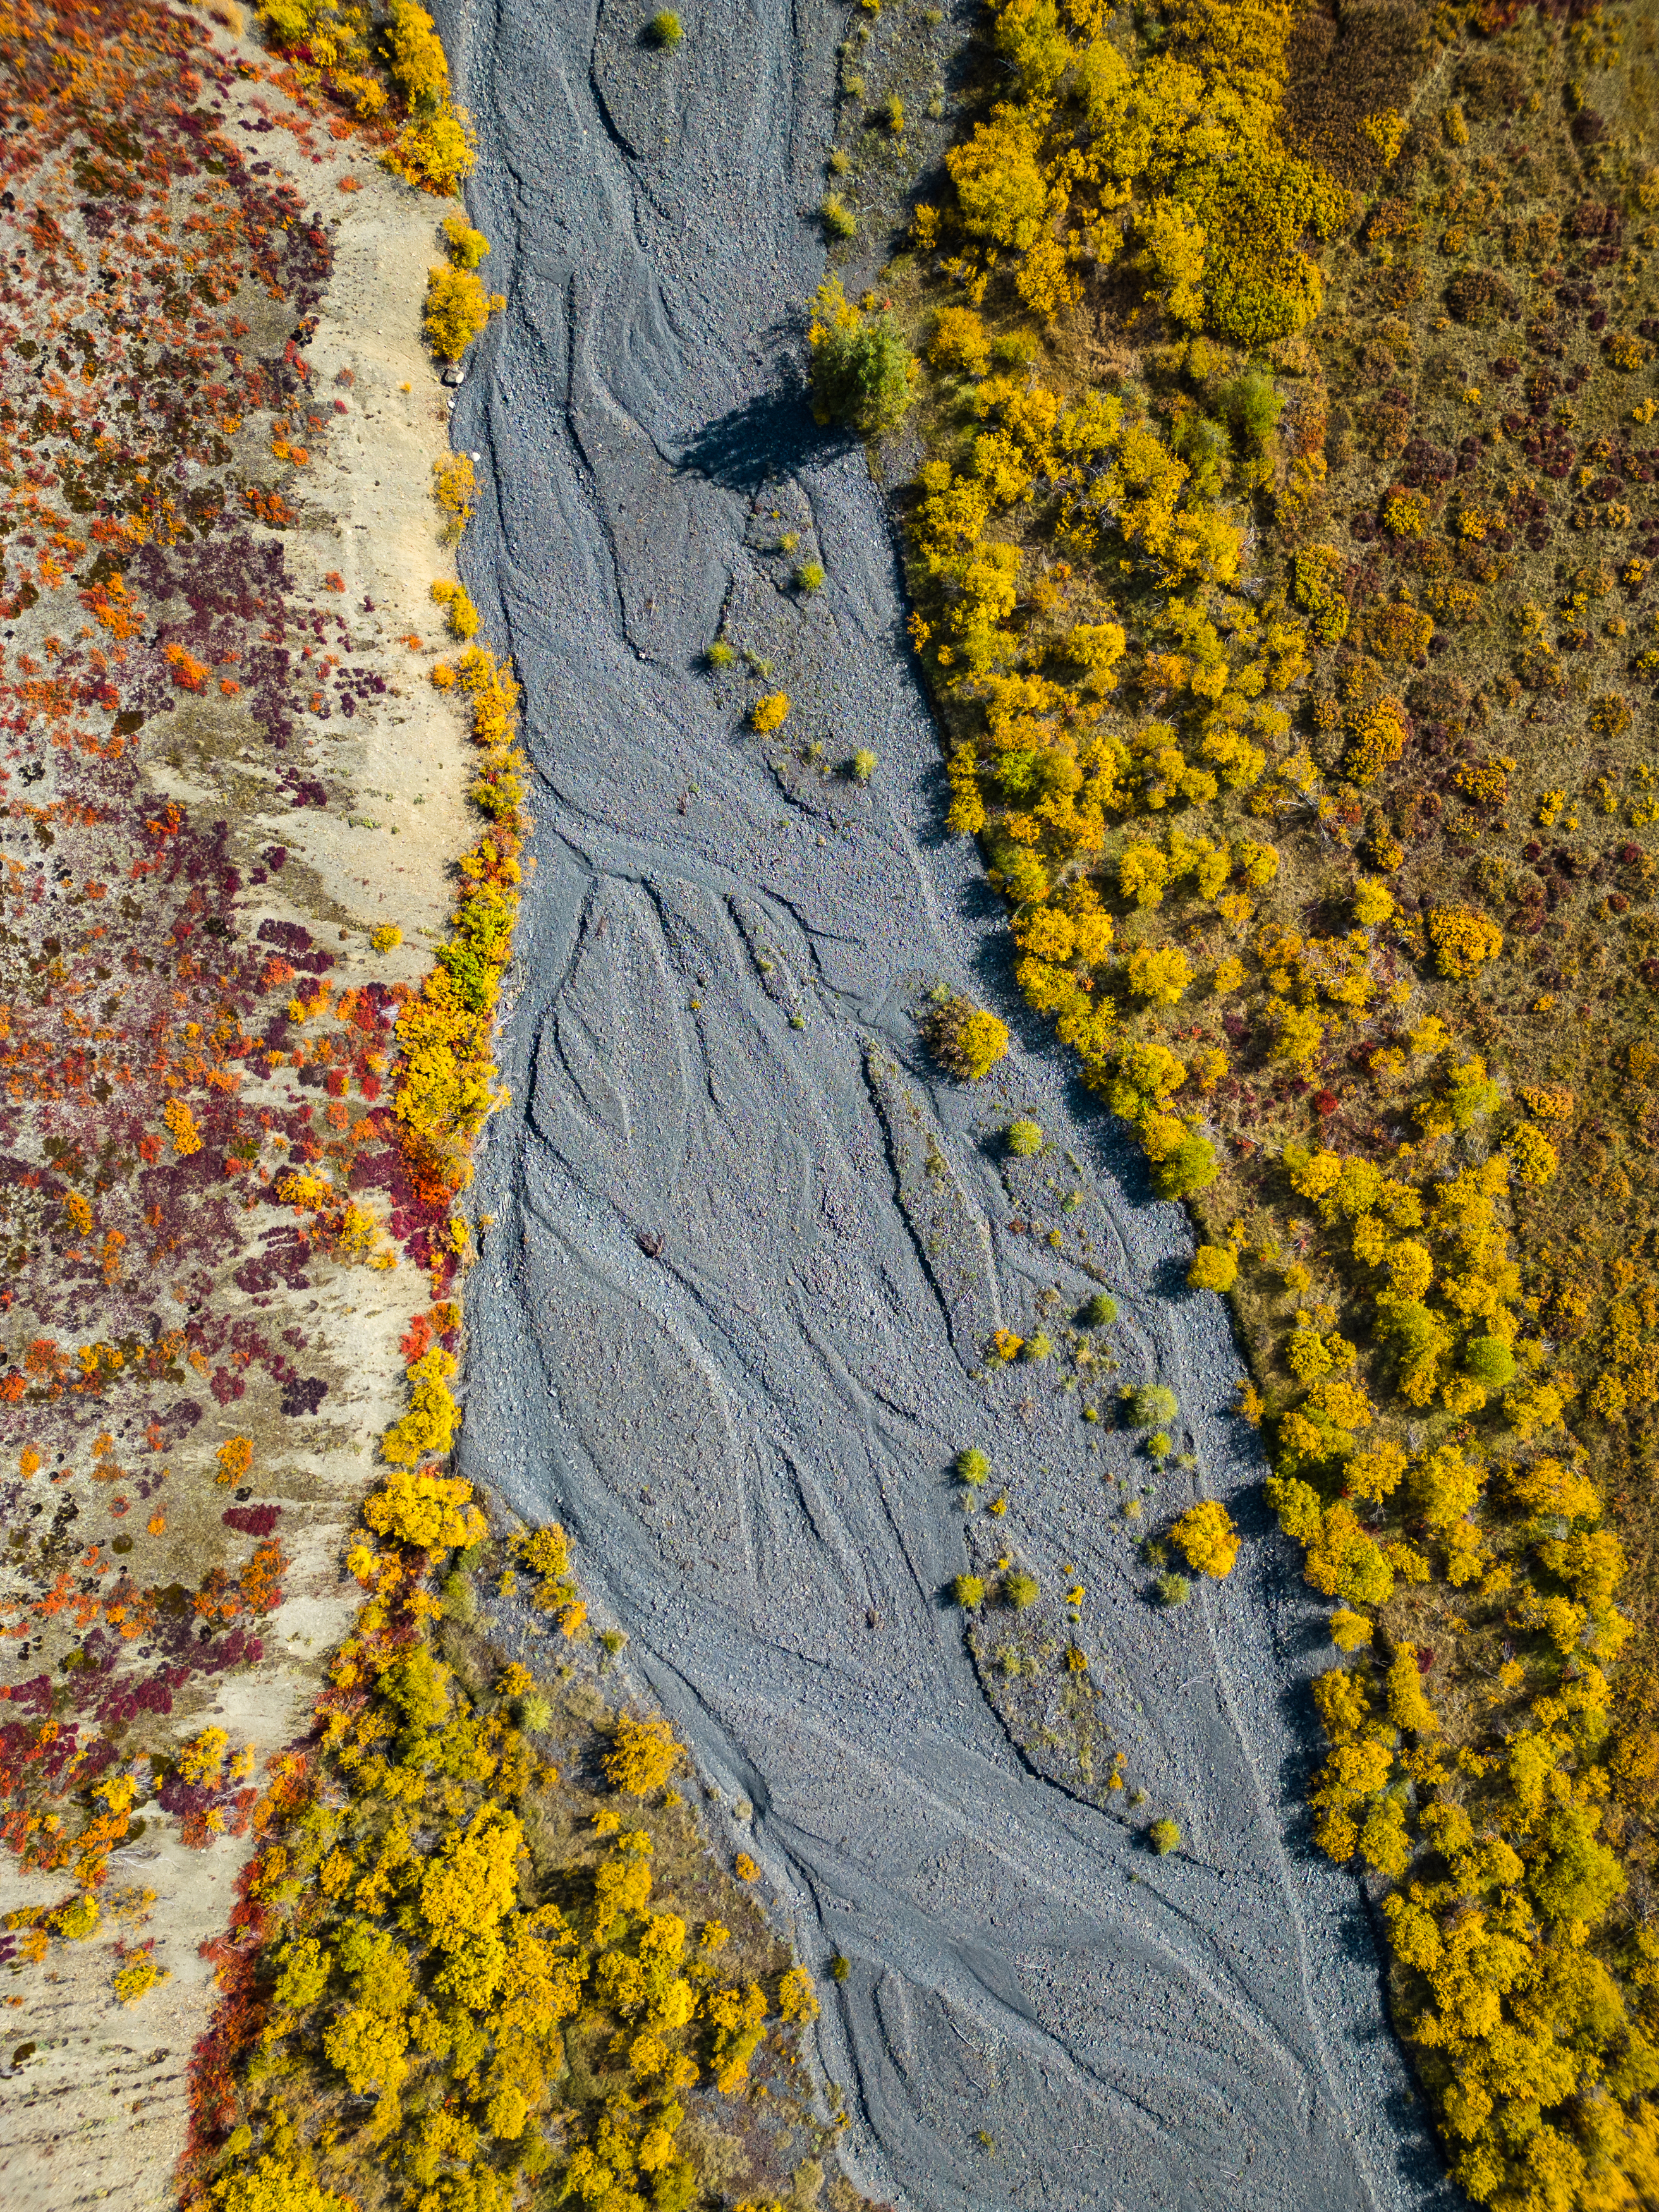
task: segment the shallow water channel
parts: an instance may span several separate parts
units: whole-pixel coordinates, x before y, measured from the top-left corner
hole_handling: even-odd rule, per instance
[[[463,563],[491,635],[510,640],[524,680],[539,828],[502,1062],[512,1092],[481,1153],[479,1206],[495,1217],[470,1291],[465,1465],[523,1512],[571,1528],[584,1580],[723,1798],[712,1812],[761,1862],[823,1990],[823,2067],[847,2094],[848,2163],[866,2190],[915,2206],[1419,2207],[1446,2194],[1382,2008],[1380,1966],[1364,1898],[1305,1839],[1306,1677],[1330,1652],[1290,1555],[1261,1515],[1256,1440],[1229,1412],[1241,1370],[1220,1302],[1182,1287],[1190,1235],[1014,1001],[997,912],[970,843],[944,837],[939,747],[909,660],[891,538],[862,453],[820,436],[790,387],[803,302],[823,265],[816,222],[839,12],[707,0],[672,58],[641,48],[635,14],[506,0],[443,22],[483,143],[469,204],[495,248],[483,273],[511,299],[458,400],[455,442],[482,455],[488,488]],[[1062,1650],[1074,1577],[1097,1744],[1092,1787],[1064,1741],[1017,1743],[986,1694],[942,1589],[968,1559],[949,1464],[969,1442],[989,1454],[1012,1502],[989,1546],[1031,1566]],[[972,1379],[988,1332],[1069,1315],[1104,1275],[1121,1303],[1110,1382],[1162,1379],[1180,1395],[1182,1466],[1156,1470],[1049,1367]],[[1137,1539],[1200,1493],[1226,1498],[1249,1538],[1233,1577],[1174,1614],[1153,1607]],[[1016,1029],[1010,1060],[974,1091],[939,1083],[915,1043],[915,1013],[939,980],[993,1004]],[[774,756],[741,720],[754,688],[701,663],[723,619],[795,702]],[[997,1133],[1017,1110],[1041,1121],[1053,1150],[1006,1183]],[[1154,1813],[1179,1819],[1182,1848],[1160,1860],[1143,1834]],[[865,745],[879,757],[867,790],[828,770]],[[814,598],[788,588],[793,562],[817,556],[829,580]],[[1103,1787],[1115,1747],[1127,1788]]]

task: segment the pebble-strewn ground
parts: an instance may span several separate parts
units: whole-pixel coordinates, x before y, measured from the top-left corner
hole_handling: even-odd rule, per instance
[[[906,656],[890,538],[861,454],[817,440],[787,371],[823,247],[800,212],[817,198],[837,15],[700,15],[672,56],[640,46],[631,17],[505,8],[456,25],[451,46],[483,138],[471,200],[512,304],[456,412],[461,442],[488,453],[494,490],[463,567],[493,633],[511,638],[526,686],[542,863],[520,932],[522,985],[505,1053],[515,1100],[485,1140],[479,1203],[496,1218],[472,1285],[465,1465],[534,1517],[558,1516],[677,1722],[796,1916],[809,1965],[844,1952],[852,1971],[825,2005],[825,2063],[849,2099],[854,2170],[866,2186],[921,2204],[1387,2206],[1435,2202],[1437,2174],[1383,2020],[1378,1961],[1358,1887],[1311,1857],[1293,1810],[1304,1768],[1294,1687],[1318,1655],[1297,1584],[1267,1545],[1177,1618],[1152,1611],[1129,1502],[1152,1518],[1190,1499],[1195,1467],[1132,1461],[1127,1440],[1020,1370],[980,1380],[974,1341],[989,1324],[1054,1333],[1104,1277],[1124,1317],[1099,1343],[1103,1386],[1159,1377],[1181,1393],[1180,1448],[1257,1534],[1255,1441],[1227,1412],[1241,1371],[1219,1303],[1182,1288],[1188,1235],[1030,1035],[975,1094],[938,1085],[916,1050],[915,1018],[938,979],[1008,1001],[994,916],[970,850],[943,844],[938,748]],[[1007,1486],[1006,1550],[1038,1576],[1049,1662],[1073,1640],[1089,1663],[1029,1760],[1004,1730],[1021,1678],[987,1696],[942,1589],[967,1560],[949,1468],[976,1443]],[[1017,1110],[1034,1113],[1054,1146],[1037,1164],[1005,1163],[997,1135]],[[795,703],[776,740],[743,726],[752,697],[781,687]],[[701,665],[720,628],[771,669]],[[1172,1811],[1185,1845],[1157,1860],[1144,1828]],[[867,792],[840,772],[861,745],[879,756]],[[815,599],[789,586],[810,558],[829,575]]]

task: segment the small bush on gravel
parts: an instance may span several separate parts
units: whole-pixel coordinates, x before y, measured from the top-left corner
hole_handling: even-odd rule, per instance
[[[1155,1587],[1159,1601],[1164,1607],[1174,1608],[1186,1605],[1191,1598],[1191,1584],[1186,1577],[1172,1571],[1167,1571],[1158,1577]]]
[[[860,748],[854,753],[848,765],[848,772],[854,781],[861,786],[867,785],[873,775],[878,764],[878,757],[874,751],[866,748]]]
[[[1078,1313],[1077,1321],[1079,1326],[1091,1329],[1109,1326],[1117,1319],[1118,1310],[1116,1301],[1109,1294],[1100,1291],[1087,1300]]]
[[[734,658],[733,647],[723,639],[717,639],[708,647],[704,656],[708,665],[717,669],[730,666]]]
[[[1152,1428],[1175,1420],[1179,1410],[1176,1394],[1166,1386],[1144,1383],[1129,1394],[1128,1403],[1132,1425],[1139,1428]]]
[[[1173,1819],[1164,1818],[1152,1823],[1148,1832],[1149,1838],[1159,1856],[1165,1856],[1177,1849],[1181,1842],[1181,1832],[1178,1824]]]
[[[966,1609],[975,1609],[983,1603],[986,1592],[985,1583],[980,1577],[968,1573],[960,1573],[954,1578],[951,1587],[955,1604]]]
[[[885,310],[867,316],[847,300],[838,277],[831,276],[822,284],[814,301],[814,318],[809,330],[811,392],[814,413],[820,421],[842,422],[866,438],[892,429],[907,412],[913,400],[920,366]],[[831,200],[825,200],[825,221],[829,224]]]
[[[787,718],[791,709],[791,702],[787,693],[777,692],[763,696],[755,702],[750,714],[751,723],[756,731],[765,733],[780,727]]]
[[[984,1453],[974,1448],[967,1448],[958,1455],[955,1463],[955,1471],[960,1481],[972,1487],[979,1487],[986,1483],[991,1470],[989,1461]]]
[[[520,1728],[526,1732],[538,1733],[546,1729],[551,1722],[552,1711],[550,1700],[540,1693],[532,1693],[522,1698],[518,1703],[517,1716]]]
[[[1014,1610],[1023,1610],[1036,1601],[1040,1594],[1039,1585],[1034,1577],[1022,1571],[1016,1571],[1005,1575],[1001,1585],[1001,1595],[1004,1603]]]
[[[821,563],[815,562],[801,563],[795,572],[795,581],[799,589],[808,594],[815,593],[823,588],[825,579],[825,572]]]
[[[826,229],[832,239],[849,240],[856,234],[857,226],[855,216],[837,194],[830,193],[826,195],[821,205],[821,216]]]
[[[830,1978],[839,1983],[844,1983],[849,1976],[851,1968],[850,1961],[845,1955],[838,1954],[830,1963],[828,1969]]]
[[[1005,1141],[1008,1151],[1018,1158],[1031,1157],[1040,1152],[1045,1140],[1044,1133],[1040,1125],[1034,1121],[1021,1119],[1011,1123],[1006,1133]]]
[[[948,995],[928,1015],[923,1024],[924,1038],[936,1060],[951,1073],[966,1081],[978,1081],[1006,1054],[1009,1040],[1008,1030],[1000,1019],[962,996]]]
[[[684,35],[681,21],[677,14],[670,10],[662,10],[652,18],[647,30],[649,44],[660,50],[672,50],[681,43]]]
[[[1045,1332],[1039,1330],[1028,1340],[1024,1347],[1024,1356],[1029,1361],[1044,1362],[1052,1356],[1054,1349],[1053,1341]]]

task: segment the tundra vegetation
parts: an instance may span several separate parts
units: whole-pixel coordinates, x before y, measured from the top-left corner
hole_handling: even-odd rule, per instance
[[[824,332],[878,318],[920,364],[903,386],[926,454],[903,501],[915,642],[945,731],[951,830],[975,839],[1006,904],[1019,990],[1144,1149],[1156,1191],[1188,1202],[1201,1239],[1190,1279],[1231,1299],[1254,1371],[1239,1410],[1262,1431],[1271,1500],[1330,1612],[1333,1662],[1313,1700],[1329,1752],[1312,1790],[1322,1847],[1386,1881],[1395,2013],[1468,2196],[1516,2212],[1636,2205],[1659,2191],[1659,1936],[1654,1934],[1659,1675],[1655,1606],[1659,932],[1653,569],[1659,550],[1652,26],[1615,8],[1535,14],[1506,0],[1319,34],[1285,0],[1193,0],[1115,16],[1087,0],[991,0],[959,135],[874,292],[849,309],[835,277],[818,298]],[[880,155],[862,131],[841,188],[868,231]],[[1175,1533],[1192,1566],[1214,1573],[1237,1538],[1187,1516]]]
[[[0,1826],[34,1904],[7,1916],[13,1974],[56,1973],[55,1946],[106,1947],[111,2025],[139,2034],[169,1973],[142,1929],[155,1894],[112,1881],[110,1854],[144,1827],[201,1852],[253,1838],[230,1926],[210,1946],[217,2011],[194,2052],[182,2202],[254,2212],[422,2205],[429,2212],[499,2212],[539,2192],[680,2212],[734,2181],[809,2203],[824,2179],[793,2069],[817,2002],[669,1784],[680,1754],[660,1717],[607,1705],[594,1679],[624,1639],[592,1632],[558,1529],[492,1534],[465,1484],[451,1476],[471,1146],[496,1097],[492,1029],[517,908],[526,822],[514,682],[460,586],[434,586],[455,652],[424,663],[470,731],[471,828],[428,971],[344,981],[322,932],[270,913],[295,904],[289,848],[247,824],[274,805],[328,811],[343,794],[303,762],[318,723],[350,718],[386,691],[339,573],[307,584],[289,538],[353,373],[325,396],[307,351],[333,261],[332,222],[234,137],[206,88],[249,101],[247,129],[360,148],[419,190],[453,195],[471,158],[431,18],[410,0],[364,11],[277,0],[260,14],[273,53],[236,59],[186,12],[24,1],[0,22],[15,128],[6,139],[0,405],[5,719],[1,1142],[7,1159],[0,1404],[8,1547],[0,1624],[14,1665],[0,1691]],[[202,1708],[262,1661],[289,1565],[283,1505],[258,1501],[270,1468],[328,1396],[326,1341],[262,1310],[405,1258],[428,1288],[400,1342],[406,1391],[341,1569],[362,1601],[307,1725],[264,1765]],[[488,1640],[511,1574],[523,1580],[516,1638],[552,1639],[557,1679],[545,1682]],[[479,493],[471,461],[453,454],[434,471],[435,534],[459,539]],[[451,215],[446,276],[475,283],[489,241]],[[252,807],[224,805],[225,759],[246,753],[261,774]],[[403,932],[387,922],[348,957],[391,962]]]

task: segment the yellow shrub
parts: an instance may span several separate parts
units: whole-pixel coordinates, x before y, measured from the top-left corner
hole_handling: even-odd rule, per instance
[[[461,216],[445,218],[442,229],[457,266],[475,270],[492,249],[485,234],[471,227]]]
[[[1466,908],[1439,908],[1430,910],[1427,932],[1435,950],[1437,964],[1442,975],[1453,979],[1466,977],[1501,951],[1504,941],[1501,931],[1488,918]]]
[[[1214,1500],[1205,1500],[1194,1505],[1178,1519],[1170,1531],[1171,1540],[1180,1547],[1191,1567],[1215,1579],[1224,1579],[1231,1571],[1237,1557],[1239,1538],[1224,1506]]]
[[[382,1455],[395,1465],[407,1467],[428,1454],[447,1455],[461,1419],[460,1409],[447,1386],[447,1378],[455,1372],[456,1362],[441,1346],[434,1345],[407,1370],[412,1389],[410,1410],[387,1431],[381,1443]]]
[[[190,1108],[181,1100],[171,1099],[163,1109],[162,1119],[173,1139],[175,1154],[180,1158],[190,1157],[203,1149],[204,1140]]]
[[[252,2168],[234,2169],[214,2183],[210,2196],[216,2212],[349,2212],[349,2200],[322,2186],[307,2171],[288,2158],[279,2158],[265,2153]]]
[[[666,1720],[659,1715],[641,1720],[624,1714],[618,1720],[611,1749],[605,1755],[604,1770],[614,1786],[631,1795],[644,1796],[665,1784],[683,1755]]]
[[[778,692],[763,696],[756,702],[750,711],[750,725],[759,732],[767,733],[781,726],[787,718],[793,704],[787,694]]]
[[[504,295],[487,294],[480,279],[470,268],[434,267],[428,270],[424,318],[427,337],[434,352],[447,361],[456,362],[487,325],[491,314],[505,309]]]
[[[1200,1244],[1189,1268],[1187,1279],[1190,1286],[1224,1292],[1233,1286],[1237,1276],[1237,1257],[1230,1248]]]
[[[990,368],[990,343],[981,316],[969,307],[952,307],[940,310],[936,318],[928,356],[935,366],[946,368],[970,376],[983,377]]]
[[[459,112],[451,111],[408,122],[383,160],[386,166],[412,185],[439,196],[453,197],[477,162],[476,143],[467,118]]]
[[[482,1540],[487,1529],[482,1514],[471,1502],[471,1486],[465,1480],[424,1471],[418,1474],[405,1467],[388,1475],[380,1490],[369,1497],[363,1508],[365,1522],[379,1534],[424,1550],[461,1548]]]

